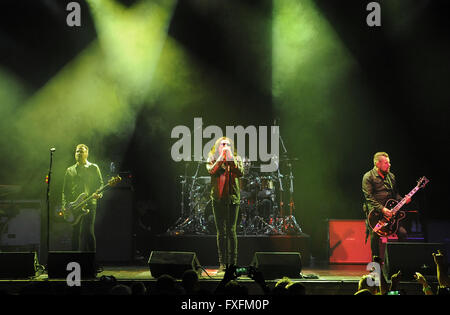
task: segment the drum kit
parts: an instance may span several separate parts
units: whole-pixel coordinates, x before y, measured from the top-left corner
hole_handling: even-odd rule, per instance
[[[248,159],[243,158],[244,173],[240,180],[240,205],[237,229],[237,235],[293,235],[303,233],[294,215],[293,188],[292,162],[298,159],[279,159],[280,164],[286,163],[289,172],[285,175],[281,173],[280,168],[275,172],[261,172],[259,166],[255,165]],[[216,234],[214,218],[212,211],[210,194],[211,190],[211,176],[198,176],[201,165],[205,169],[205,161],[197,162],[196,170],[193,176],[184,175],[180,176],[181,190],[181,216],[173,226],[166,231],[168,235],[203,235]],[[285,194],[285,187],[289,188],[289,195]],[[289,206],[289,212],[286,208],[285,204]],[[285,198],[290,199],[286,204]]]

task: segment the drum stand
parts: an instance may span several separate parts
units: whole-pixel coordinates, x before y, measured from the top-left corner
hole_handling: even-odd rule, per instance
[[[207,227],[207,223],[200,208],[200,203],[197,199],[194,190],[196,180],[201,162],[199,162],[194,176],[192,178],[192,183],[190,187],[190,191],[189,196],[190,201],[189,205],[190,211],[189,215],[185,217],[184,197],[185,193],[185,186],[187,182],[187,176],[182,177],[181,202],[181,216],[174,225],[174,227],[169,228],[166,233],[170,235],[176,235],[187,234],[200,235],[209,234]],[[210,202],[209,200],[207,204]]]
[[[177,227],[178,231],[178,234],[198,235],[202,235],[209,234],[209,232],[207,228],[207,224],[202,212],[200,209],[198,209],[193,211],[193,214],[192,214],[187,218]],[[197,204],[196,208],[199,208],[199,205]]]
[[[280,181],[280,218],[276,218],[278,219],[277,225],[280,226],[281,231],[285,234],[296,234],[303,233],[293,214],[295,209],[293,194],[294,190],[293,181],[294,177],[292,171],[292,164],[289,162],[292,160],[285,158],[288,162],[289,172],[289,178],[290,184],[289,188],[290,196],[289,209],[290,207],[290,213],[288,216],[284,216],[284,205],[282,197],[282,191],[283,193],[281,178]],[[287,150],[285,146],[282,138],[280,133],[279,138],[284,151],[283,155],[287,157]],[[278,167],[278,172],[279,176],[281,176],[280,172]]]
[[[256,205],[254,204],[249,204],[247,203],[248,199],[243,199],[241,202],[239,212],[240,210],[241,215],[241,219],[239,224],[238,225],[238,235],[254,235],[258,234],[257,230],[258,230],[256,226],[255,225],[255,217],[254,212],[255,214]]]
[[[262,223],[261,230],[262,228],[261,234],[270,235],[284,235],[285,233],[280,229],[278,224],[276,223],[280,220],[278,220],[278,215],[277,215],[279,212],[278,207],[276,204],[276,199],[274,195],[272,195],[270,199],[271,205],[270,209],[272,209],[267,217],[268,221],[267,223],[262,216],[256,216],[255,219],[261,223]]]
[[[259,220],[263,225],[263,229],[264,229],[262,234],[269,235],[283,235],[286,234],[275,226],[277,225],[273,225],[268,223],[264,221],[264,219],[258,216],[256,216],[255,219]],[[272,223],[272,217],[269,222]]]
[[[282,217],[281,226],[282,231],[286,234],[294,234],[303,233],[293,214],[294,212],[295,207],[293,199],[293,183],[292,164],[288,162],[288,166],[290,170],[290,176],[289,174],[290,184],[290,201],[289,205],[290,209],[290,215],[283,218]]]

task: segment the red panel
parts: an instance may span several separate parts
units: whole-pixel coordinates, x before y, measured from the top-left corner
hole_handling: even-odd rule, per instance
[[[344,263],[365,264],[371,262],[370,236],[367,240],[365,244],[366,228],[364,220],[329,220],[329,263]]]

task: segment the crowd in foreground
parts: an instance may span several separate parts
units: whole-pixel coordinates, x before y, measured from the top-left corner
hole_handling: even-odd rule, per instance
[[[236,266],[231,265],[225,270],[223,278],[214,290],[208,290],[200,285],[198,272],[194,270],[186,270],[180,281],[168,274],[164,274],[158,277],[151,289],[143,281],[134,281],[130,284],[118,283],[114,276],[102,276],[99,280],[100,286],[96,287],[95,291],[86,292],[80,287],[53,287],[49,281],[37,281],[24,286],[17,292],[10,292],[6,290],[0,290],[0,295],[6,295],[11,294],[15,295],[72,294],[131,295],[151,295],[156,296],[167,295],[171,296],[178,295],[203,296],[250,296],[249,288],[242,281],[238,281],[239,277]],[[381,273],[377,280],[373,270],[362,276],[355,291],[354,295],[408,295],[400,283],[402,275],[401,270],[394,274],[388,280],[381,269]],[[270,286],[266,283],[263,273],[256,268],[250,267],[247,276],[259,285],[261,295],[281,296],[308,295],[307,288],[299,281],[295,281],[287,277],[280,278],[275,284]],[[442,252],[432,253],[435,264],[437,280],[437,285],[433,288],[422,273],[416,272],[414,277],[418,284],[422,286],[423,295],[450,295],[450,278],[448,274],[448,265],[446,257]],[[372,261],[381,265],[383,261],[375,255]]]

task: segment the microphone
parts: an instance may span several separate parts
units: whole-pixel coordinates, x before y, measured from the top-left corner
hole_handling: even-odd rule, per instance
[[[223,154],[224,156],[225,162],[231,162],[232,158],[232,154],[230,150],[223,150]]]
[[[51,152],[55,152],[56,150],[56,148],[51,148],[50,150]]]

